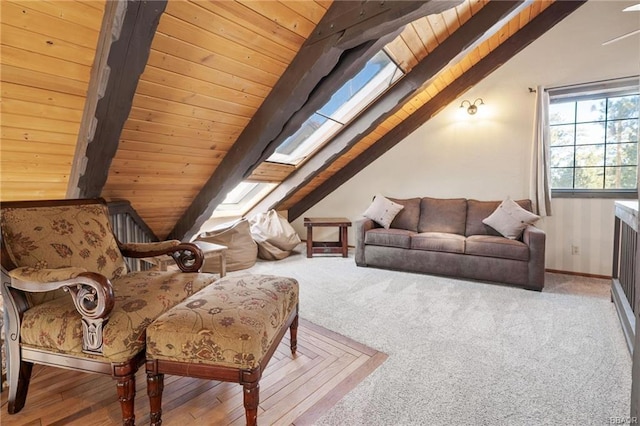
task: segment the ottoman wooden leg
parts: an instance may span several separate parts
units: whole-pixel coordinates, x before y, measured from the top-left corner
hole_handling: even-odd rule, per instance
[[[257,416],[259,401],[259,382],[255,381],[257,382],[252,382],[243,384],[244,396],[244,403],[246,418],[246,426],[257,426]]]
[[[147,390],[150,406],[150,426],[160,426],[162,423],[161,414],[162,416],[162,396],[163,390],[164,374],[158,374],[151,372],[147,372]]]

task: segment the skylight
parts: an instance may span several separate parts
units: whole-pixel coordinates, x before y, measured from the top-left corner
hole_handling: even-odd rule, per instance
[[[325,105],[313,114],[308,120],[304,122],[299,130],[284,141],[266,161],[297,165],[340,130],[347,123],[367,107],[374,100],[400,78],[404,74],[383,50],[368,61],[362,70],[340,88]]]
[[[229,192],[224,200],[215,210],[213,215],[214,217],[227,216],[240,216],[242,215],[276,186],[277,184],[260,182],[251,182],[243,181],[236,186],[233,190]]]

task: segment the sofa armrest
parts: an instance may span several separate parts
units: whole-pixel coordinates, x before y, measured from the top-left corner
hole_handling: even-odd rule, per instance
[[[355,235],[356,239],[355,244],[355,259],[356,265],[361,266],[367,266],[364,253],[365,240],[365,236],[367,231],[376,227],[375,221],[367,218],[363,218],[355,221]]]
[[[204,261],[204,256],[202,251],[196,244],[192,243],[181,242],[178,240],[168,240],[168,241],[145,243],[134,243],[120,244],[120,250],[124,256],[135,258],[143,258],[167,255],[173,258],[182,272],[198,272],[202,266]]]
[[[29,267],[20,267],[7,272],[10,278],[9,282],[3,280],[3,294],[7,295],[8,314],[10,319],[9,324],[17,324],[15,332],[19,332],[20,321],[23,312],[30,307],[27,296],[28,293],[36,293],[47,292],[62,289],[70,294],[75,307],[81,316],[83,333],[83,352],[94,354],[102,354],[102,329],[114,307],[115,299],[111,282],[104,276],[100,274],[73,267],[56,269],[37,269]]]
[[[533,226],[529,226],[524,230],[522,239],[525,244],[529,246],[529,273],[528,282],[531,289],[541,290],[544,286],[545,268],[545,257],[546,233],[542,230]]]

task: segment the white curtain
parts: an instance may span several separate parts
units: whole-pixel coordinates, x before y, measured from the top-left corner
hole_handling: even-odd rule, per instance
[[[543,86],[536,87],[536,100],[534,118],[534,128],[532,146],[532,156],[530,188],[530,199],[532,200],[534,212],[541,216],[551,216],[551,194],[548,181],[549,165],[549,146],[548,105],[549,97]]]

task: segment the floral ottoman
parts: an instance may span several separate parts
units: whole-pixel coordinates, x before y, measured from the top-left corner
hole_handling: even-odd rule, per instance
[[[148,394],[150,401],[151,425],[161,425],[161,405],[164,374],[168,374],[239,383],[244,387],[244,402],[247,425],[256,425],[259,399],[259,381],[265,368],[287,330],[290,330],[291,352],[295,355],[297,340],[298,310],[298,282],[291,278],[267,275],[242,274],[223,278],[185,300],[156,319],[146,330],[146,363]]]

